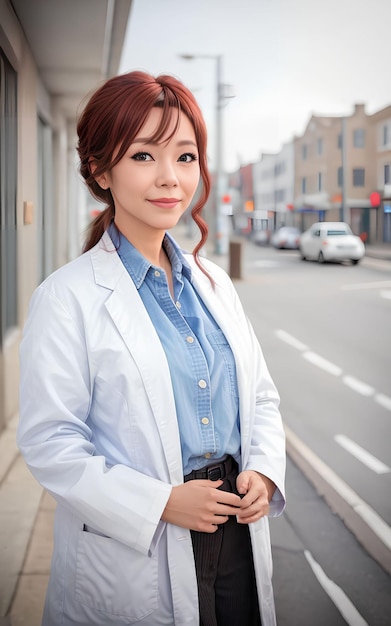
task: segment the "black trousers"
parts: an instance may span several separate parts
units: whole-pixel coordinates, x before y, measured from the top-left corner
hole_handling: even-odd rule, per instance
[[[193,531],[191,533],[196,570],[198,587],[200,619],[200,626],[261,626],[249,530],[247,525],[238,524],[235,516],[231,516],[227,522],[218,526],[218,530],[212,534]],[[237,464],[230,458],[229,473],[225,477],[221,476],[224,482],[219,489],[236,493]],[[197,478],[201,478],[200,472],[194,472]],[[186,480],[193,479],[189,476]]]

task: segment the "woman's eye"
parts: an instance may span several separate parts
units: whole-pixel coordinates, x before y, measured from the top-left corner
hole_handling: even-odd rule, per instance
[[[189,163],[197,160],[197,156],[195,154],[191,153],[185,153],[179,157],[178,161],[183,162]]]
[[[133,160],[140,161],[147,161],[152,160],[152,156],[149,153],[145,152],[138,152],[131,157]]]

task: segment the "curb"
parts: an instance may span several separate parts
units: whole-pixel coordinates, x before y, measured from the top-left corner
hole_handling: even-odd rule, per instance
[[[391,261],[391,245],[385,245],[380,245],[378,246],[374,245],[370,245],[365,248],[365,257],[372,258],[380,260]]]
[[[367,551],[383,568],[387,573],[391,574],[391,527],[367,504],[330,468],[296,435],[284,424],[287,452],[293,461],[315,487],[317,491],[326,501],[334,513],[338,515]]]

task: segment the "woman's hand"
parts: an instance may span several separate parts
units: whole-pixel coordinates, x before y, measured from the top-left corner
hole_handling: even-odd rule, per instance
[[[236,483],[238,493],[243,494],[239,511],[237,513],[237,519],[238,523],[246,524],[254,522],[269,513],[269,503],[277,486],[269,478],[264,475],[252,470],[247,470],[240,473],[237,478]]]
[[[162,520],[176,525],[185,528],[201,532],[214,533],[217,529],[219,524],[225,523],[230,515],[237,515],[242,504],[241,498],[235,494],[219,490],[218,487],[222,484],[222,480],[213,481],[209,480],[192,480],[173,487],[169,498],[161,518]]]

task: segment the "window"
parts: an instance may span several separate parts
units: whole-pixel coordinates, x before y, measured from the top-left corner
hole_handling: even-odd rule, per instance
[[[0,279],[1,302],[0,313],[0,344],[2,344],[6,331],[17,324],[17,224],[16,201],[17,175],[17,78],[16,73],[0,48],[0,187],[0,266],[1,270]]]
[[[318,156],[321,156],[323,153],[323,140],[322,138],[318,138],[317,141],[317,152]]]
[[[340,167],[338,167],[337,176],[337,183],[339,187],[342,187],[343,185],[343,169],[340,165]]]
[[[365,146],[365,130],[360,128],[359,129],[355,129],[353,132],[353,144],[355,148],[364,148]]]
[[[306,179],[304,176],[302,179],[302,192],[303,194],[306,193]]]
[[[285,167],[285,161],[277,162],[274,168],[274,176],[276,177],[284,173],[286,168]]]
[[[308,148],[307,144],[303,144],[302,147],[302,159],[305,160],[307,159],[308,155]]]
[[[387,124],[383,126],[383,144],[384,146],[388,145],[389,141],[389,129]]]
[[[276,203],[279,202],[284,202],[285,200],[285,189],[276,189],[274,193],[274,199]]]
[[[37,156],[38,174],[38,194],[36,212],[37,236],[37,246],[38,278],[40,282],[54,269],[53,258],[53,181],[54,177],[53,168],[52,132],[50,127],[39,118],[37,131],[38,139],[38,152]]]
[[[322,172],[319,172],[318,175],[318,191],[321,191],[322,189]]]
[[[357,168],[353,169],[353,186],[356,187],[364,187],[365,185],[365,169],[363,168]]]
[[[389,184],[391,183],[390,172],[390,166],[389,164],[385,164],[384,167],[384,184]]]
[[[338,229],[327,229],[327,231],[326,235],[329,236],[343,236],[347,235],[352,234],[350,228],[348,227],[344,228]]]

